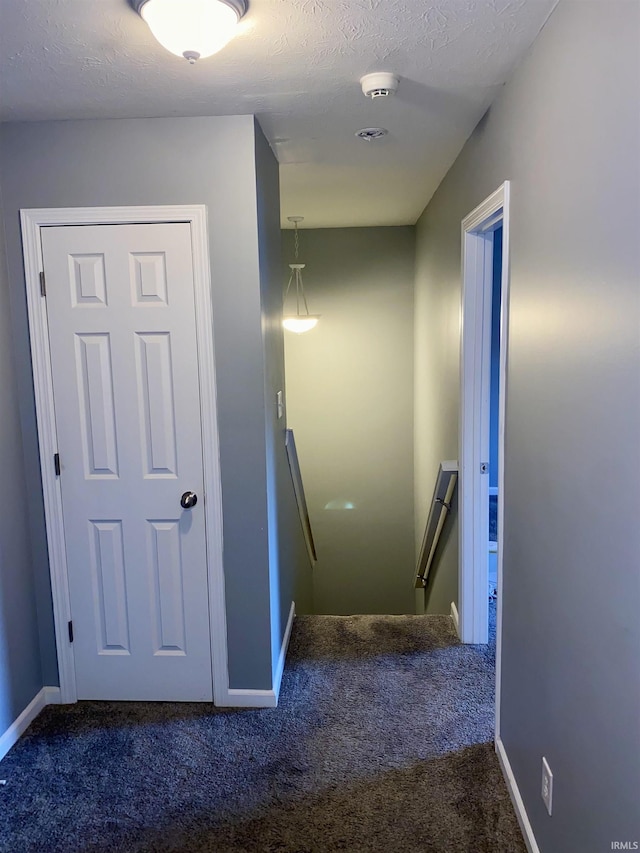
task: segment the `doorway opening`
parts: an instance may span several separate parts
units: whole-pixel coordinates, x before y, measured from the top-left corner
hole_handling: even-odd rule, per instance
[[[489,590],[497,595],[496,651],[496,731],[498,733],[501,651],[503,542],[504,538],[504,433],[506,389],[509,265],[509,181],[505,183],[464,219],[462,225],[462,303],[460,417],[460,502],[459,625],[460,639],[466,643],[487,643],[489,636]],[[489,530],[491,503],[496,505],[491,518],[495,531]],[[495,545],[490,545],[493,532]]]
[[[500,363],[500,330],[501,308],[503,228],[501,223],[493,233],[493,261],[491,311],[490,377],[489,482],[488,547],[489,551],[488,576],[488,594],[490,602],[497,600],[497,555],[498,549],[497,534],[498,530],[497,507],[498,502],[499,442]]]

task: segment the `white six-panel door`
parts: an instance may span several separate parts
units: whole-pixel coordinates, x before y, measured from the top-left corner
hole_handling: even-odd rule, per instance
[[[203,500],[202,445],[190,225],[185,223],[48,227],[41,229],[61,486],[78,699],[213,700]],[[181,508],[180,499],[184,492],[195,492],[199,501],[190,509]]]

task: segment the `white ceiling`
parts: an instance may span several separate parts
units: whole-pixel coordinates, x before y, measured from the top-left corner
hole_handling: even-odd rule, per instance
[[[92,118],[256,114],[281,164],[282,215],[304,214],[306,228],[414,223],[487,107],[535,38],[558,0],[252,0],[237,37],[220,53],[193,66],[163,50],[126,0],[0,0],[0,118],[5,121]],[[362,95],[358,78],[375,70],[390,70],[402,77],[396,97],[371,101]],[[376,142],[362,142],[353,135],[366,126],[386,126],[390,135]]]

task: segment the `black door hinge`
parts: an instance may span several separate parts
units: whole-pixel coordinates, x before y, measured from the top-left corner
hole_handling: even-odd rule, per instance
[[[73,622],[69,620],[68,624],[68,628],[69,642],[72,643],[74,642],[73,626]]]
[[[39,274],[40,285],[40,289],[42,297],[46,296],[46,287],[45,274],[42,270]]]
[[[58,453],[54,453],[54,467],[56,476],[60,476],[61,472],[60,457]]]

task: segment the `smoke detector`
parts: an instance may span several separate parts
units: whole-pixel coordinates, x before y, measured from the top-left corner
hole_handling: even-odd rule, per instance
[[[395,74],[388,72],[375,72],[363,76],[360,81],[364,95],[373,99],[391,96],[397,91],[399,79]]]

